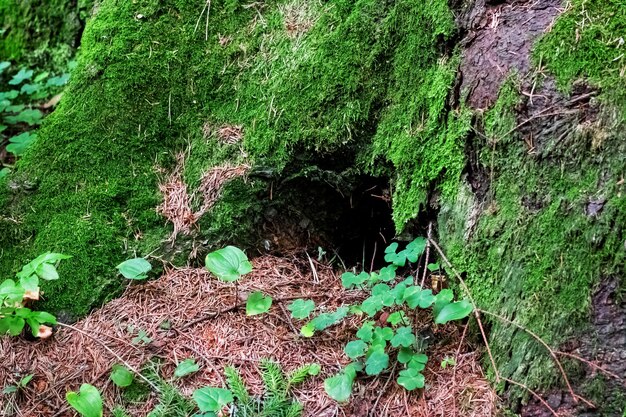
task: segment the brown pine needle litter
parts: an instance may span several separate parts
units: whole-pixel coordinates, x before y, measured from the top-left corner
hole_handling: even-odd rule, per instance
[[[102,391],[106,410],[122,404],[121,391],[109,379],[112,365],[121,362],[102,346],[104,344],[134,368],[141,369],[151,359],[160,359],[163,364],[160,370],[162,379],[170,380],[186,396],[190,396],[194,389],[205,386],[224,386],[224,366],[235,365],[254,394],[262,394],[263,389],[258,370],[259,360],[267,358],[277,361],[286,372],[307,363],[320,363],[323,372],[294,389],[295,396],[304,405],[304,416],[440,416],[487,417],[496,415],[499,401],[482,374],[476,353],[462,345],[455,366],[440,368],[443,357],[455,357],[460,339],[459,327],[451,325],[439,329],[446,344],[429,350],[430,361],[426,371],[427,389],[408,392],[396,385],[389,372],[373,377],[358,377],[350,404],[340,406],[326,395],[323,388],[323,379],[338,372],[350,360],[343,354],[343,346],[352,339],[363,318],[353,316],[309,339],[300,336],[297,331],[306,322],[290,319],[286,307],[295,298],[314,299],[318,311],[331,311],[342,305],[361,302],[363,292],[344,290],[338,275],[328,266],[316,263],[317,281],[313,276],[308,259],[274,257],[267,255],[253,260],[254,270],[240,281],[236,298],[234,285],[221,282],[201,268],[169,269],[160,279],[131,285],[123,295],[73,325],[77,330],[61,327],[49,340],[33,342],[20,337],[3,337],[0,341],[0,383],[4,387],[16,383],[23,375],[34,374],[33,380],[18,397],[0,394],[0,416],[74,416],[65,400],[66,391],[78,389],[82,383],[92,384]],[[245,316],[245,296],[257,290],[272,296],[275,300],[269,313],[250,317]],[[186,358],[194,358],[201,366],[200,371],[182,379],[172,379],[175,366]],[[153,391],[145,402],[125,406],[131,416],[145,416],[158,402],[158,394]],[[132,340],[143,330],[151,342],[133,344]]]

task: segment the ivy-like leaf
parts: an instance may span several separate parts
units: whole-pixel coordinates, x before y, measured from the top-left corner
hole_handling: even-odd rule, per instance
[[[256,291],[249,295],[246,304],[246,315],[251,316],[266,313],[270,308],[272,304],[272,297],[266,296],[260,291]]]
[[[291,311],[291,317],[295,319],[305,319],[309,317],[311,313],[315,308],[315,304],[313,300],[297,299],[288,305],[288,310]]]
[[[398,347],[400,346],[405,347],[409,347],[417,340],[410,327],[401,327],[396,330],[395,336],[394,334],[393,338],[389,341],[393,347]]]
[[[217,413],[225,406],[234,400],[232,392],[228,389],[218,388],[207,387],[198,389],[193,392],[192,397],[197,404],[201,412],[212,412]]]
[[[441,310],[435,317],[435,324],[444,324],[454,320],[459,320],[464,318],[468,316],[473,310],[473,306],[469,301],[465,300],[461,300],[461,301],[448,304],[444,306]]]
[[[31,78],[33,74],[33,70],[28,70],[24,68],[22,68],[18,73],[14,75],[12,79],[8,82],[8,84],[13,85],[17,85]]]
[[[243,251],[236,247],[232,246],[228,246],[224,248],[210,253],[206,256],[206,268],[219,279],[223,281],[232,282],[236,281],[242,276],[252,271],[252,265]]]

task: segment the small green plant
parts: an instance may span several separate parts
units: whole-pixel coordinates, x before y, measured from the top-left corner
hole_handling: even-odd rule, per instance
[[[16,280],[10,279],[4,280],[0,285],[0,335],[8,334],[15,337],[20,334],[28,324],[34,337],[48,337],[51,333],[51,329],[45,324],[56,325],[56,319],[52,314],[42,311],[34,311],[26,307],[27,302],[39,300],[40,296],[40,279],[49,280],[58,280],[59,276],[56,266],[61,260],[71,258],[66,255],[49,252],[41,255],[24,266],[21,271],[17,273]]]
[[[82,384],[78,393],[70,391],[66,395],[66,399],[72,408],[74,408],[82,417],[102,417],[103,413],[103,402],[100,393],[97,388],[89,384]]]
[[[3,388],[2,393],[6,395],[7,394],[15,393],[20,391],[24,389],[32,379],[34,375],[32,374],[28,374],[20,379],[17,384],[13,385],[9,385]]]
[[[135,345],[146,345],[151,344],[152,340],[148,335],[146,331],[142,329],[139,329],[136,336],[131,340],[132,344]],[[131,333],[135,330],[131,327],[130,329]]]
[[[442,369],[446,369],[449,366],[453,366],[453,368],[456,364],[456,360],[452,357],[450,357],[446,356],[442,361],[441,363],[441,367]]]
[[[124,261],[115,268],[126,278],[133,280],[142,280],[148,277],[148,272],[150,272],[152,268],[151,264],[144,258],[135,258]]]
[[[11,62],[0,62],[0,143],[7,143],[6,150],[15,157],[23,155],[30,145],[36,141],[37,136],[33,131],[42,121],[45,110],[54,107],[60,97],[59,93],[68,81],[70,75],[53,76],[48,72],[40,72],[36,74],[32,69],[22,68],[11,76]],[[7,176],[13,166],[3,161],[5,166],[0,169],[0,178]]]
[[[260,417],[264,416],[287,417],[299,417],[302,412],[302,406],[293,397],[291,389],[305,381],[308,377],[319,374],[321,367],[317,364],[308,364],[296,369],[289,374],[285,374],[277,363],[267,360],[262,360],[259,367],[266,392],[262,397],[254,397],[249,393],[241,376],[234,367],[226,367],[225,372],[228,388],[219,388],[207,387],[196,390],[193,396],[203,416],[217,416],[227,405],[232,404],[230,417]]]
[[[474,309],[468,300],[453,301],[454,296],[452,290],[446,289],[434,295],[432,290],[414,284],[414,277],[409,277],[405,279],[397,277],[397,269],[417,261],[426,248],[427,239],[419,237],[399,251],[399,243],[392,243],[385,251],[385,260],[391,264],[376,272],[346,272],[341,276],[343,286],[348,289],[359,289],[370,294],[360,305],[342,306],[333,311],[319,314],[301,328],[301,333],[306,337],[312,337],[316,331],[321,331],[340,322],[349,314],[364,314],[372,319],[376,316],[385,318],[385,322],[366,320],[355,334],[357,339],[349,342],[345,347],[344,352],[353,362],[344,368],[340,373],[325,380],[325,389],[329,396],[339,402],[347,401],[350,397],[354,381],[360,371],[370,376],[377,375],[389,368],[394,361],[401,365],[395,382],[409,391],[425,387],[425,379],[422,373],[429,358],[422,351],[420,334],[414,331],[410,313],[417,309],[431,309],[434,324],[442,324],[466,318]],[[298,300],[290,305],[293,318],[308,318],[315,305],[305,300]],[[438,264],[427,265],[431,271],[440,269]]]
[[[112,368],[112,372],[110,378],[116,386],[121,388],[125,388],[129,386],[133,383],[134,377],[132,373],[125,367],[116,363]]]
[[[236,247],[232,246],[229,246],[210,253],[206,257],[205,264],[207,269],[216,276],[219,280],[227,282],[233,282],[235,285],[235,295],[237,295],[237,281],[244,275],[252,272],[252,265],[243,251]],[[271,307],[273,300],[271,296],[265,295],[261,291],[257,291],[250,294],[247,299],[246,306],[246,315],[251,316],[266,313]]]
[[[196,363],[195,359],[189,358],[179,363],[176,368],[174,374],[175,378],[182,378],[193,373],[197,372],[201,367]]]

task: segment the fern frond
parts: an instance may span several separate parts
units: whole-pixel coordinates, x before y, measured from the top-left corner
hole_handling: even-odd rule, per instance
[[[292,401],[288,408],[285,410],[284,417],[302,417],[303,407],[299,402],[294,400],[295,401]]]
[[[234,397],[240,402],[242,406],[249,405],[250,401],[250,397],[249,393],[241,376],[235,368],[231,366],[227,366],[224,371],[226,378],[227,385],[228,385],[232,392]]]
[[[303,382],[310,376],[310,372],[314,364],[306,364],[299,367],[294,370],[289,374],[287,378],[288,382],[288,388],[299,384]]]
[[[288,383],[279,365],[271,360],[262,360],[260,363],[261,376],[265,386],[267,398],[277,398],[283,400],[287,398]]]

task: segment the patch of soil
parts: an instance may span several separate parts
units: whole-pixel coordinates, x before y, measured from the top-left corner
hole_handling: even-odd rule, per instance
[[[93,384],[101,390],[107,409],[120,402],[120,390],[111,384],[109,378],[112,365],[119,362],[103,344],[137,369],[153,357],[165,361],[160,373],[168,380],[172,375],[176,364],[189,356],[195,358],[202,367],[197,373],[173,382],[187,397],[199,386],[224,386],[223,370],[226,365],[235,365],[254,394],[262,394],[262,384],[258,371],[258,362],[264,358],[272,358],[287,372],[305,363],[320,363],[323,373],[294,390],[295,396],[304,406],[304,416],[447,416],[488,417],[496,414],[497,398],[479,367],[479,354],[463,344],[459,347],[460,333],[457,325],[440,326],[435,330],[438,342],[429,349],[430,360],[425,375],[429,384],[425,391],[408,392],[394,383],[395,375],[384,373],[378,377],[357,378],[352,402],[342,407],[325,395],[322,379],[337,372],[350,360],[343,354],[343,346],[354,337],[354,333],[364,318],[353,316],[309,339],[300,337],[298,329],[304,322],[290,320],[285,304],[296,298],[313,298],[320,311],[331,311],[343,304],[359,302],[363,297],[362,292],[344,290],[340,279],[330,267],[314,262],[314,272],[308,260],[289,259],[264,256],[253,260],[254,270],[239,283],[239,293],[235,297],[233,284],[220,282],[203,269],[173,269],[157,280],[130,286],[123,295],[74,325],[75,329],[59,328],[50,340],[34,342],[21,338],[1,338],[0,343],[0,383],[4,386],[15,383],[23,375],[34,374],[33,380],[18,397],[3,395],[0,401],[3,416],[73,416],[64,399],[67,390],[75,390],[83,383]],[[243,299],[246,294],[258,290],[273,296],[274,303],[269,313],[247,318]],[[153,392],[145,402],[126,406],[130,416],[143,416],[156,405],[158,398]],[[131,344],[140,329],[152,340],[146,344]],[[456,366],[441,369],[440,364],[445,356],[456,357]]]
[[[460,72],[462,77],[461,90],[467,97],[468,104],[475,109],[486,109],[496,101],[500,87],[504,81],[513,71],[524,77],[530,69],[530,53],[534,40],[549,29],[561,11],[561,0],[524,1],[509,0],[504,2],[477,1],[462,23],[468,33],[462,42],[463,50]]]

